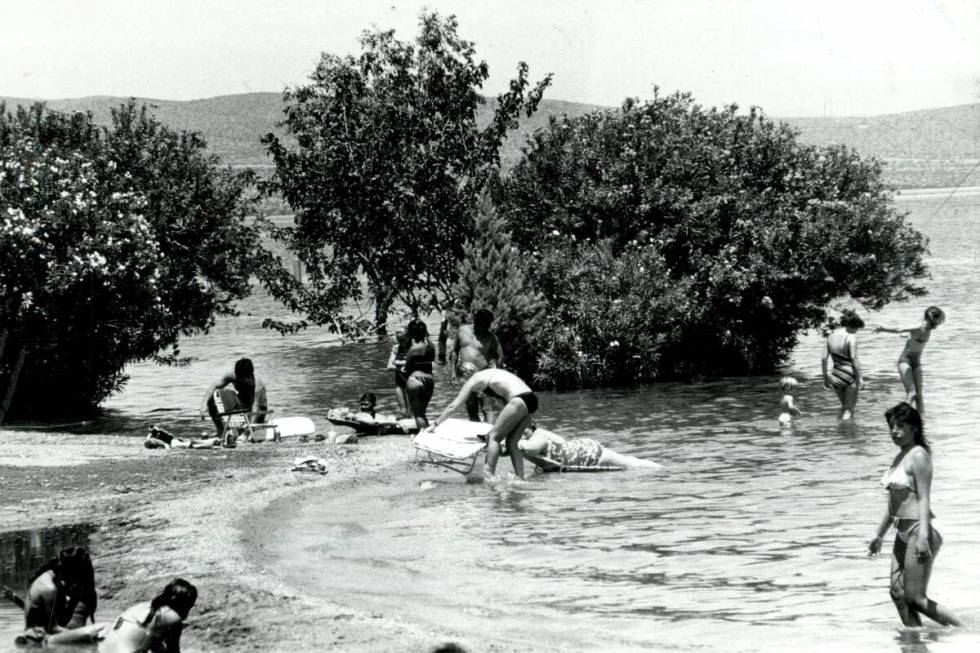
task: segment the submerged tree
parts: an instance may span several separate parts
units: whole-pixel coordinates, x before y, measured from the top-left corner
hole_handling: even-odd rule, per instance
[[[0,386],[10,387],[20,372],[10,414],[48,417],[86,413],[124,384],[126,363],[155,357],[164,362],[179,362],[178,337],[209,329],[217,315],[234,313],[233,302],[249,293],[249,275],[262,265],[271,268],[274,261],[261,250],[258,225],[247,214],[245,200],[252,176],[216,169],[216,158],[205,153],[205,143],[194,134],[172,132],[131,102],[113,111],[111,127],[96,127],[90,114],[59,114],[38,105],[9,114],[0,106],[0,329],[6,334],[0,367]]]
[[[494,330],[500,342],[504,343],[504,357],[506,366],[522,376],[529,378],[534,371],[537,352],[536,340],[542,331],[545,305],[540,293],[532,287],[528,270],[528,261],[513,244],[505,222],[501,219],[491,201],[484,197],[479,200],[474,231],[476,235],[465,243],[459,270],[459,277],[452,294],[470,314],[480,309],[487,309],[494,313]]]
[[[638,370],[634,380],[663,376],[770,371],[787,357],[801,331],[825,324],[830,302],[848,295],[870,309],[923,294],[925,240],[894,207],[875,160],[864,160],[848,148],[804,146],[789,127],[769,121],[756,109],[740,114],[735,106],[704,110],[688,94],[656,95],[648,102],[627,101],[619,110],[598,111],[575,119],[552,119],[547,129],[536,133],[523,159],[503,185],[498,199],[516,242],[524,251],[561,252],[569,277],[581,280],[581,267],[600,242],[608,253],[593,259],[608,267],[607,257],[635,260],[640,251],[657,263],[647,269],[685,291],[671,306],[604,338],[621,346],[650,334],[661,336],[655,352],[641,348],[659,361],[655,369]],[[561,266],[552,267],[541,287],[564,284]],[[563,302],[559,295],[545,291],[550,303]],[[569,314],[569,328],[586,328]]]
[[[529,90],[526,65],[522,62],[508,92],[498,97],[488,124],[480,126],[478,112],[484,100],[478,92],[489,75],[487,63],[475,59],[474,44],[458,37],[456,18],[422,13],[419,34],[414,43],[396,40],[393,31],[367,31],[361,36],[362,53],[355,57],[324,54],[308,85],[285,91],[285,130],[296,139],[292,148],[270,133],[263,140],[275,164],[275,172],[265,189],[281,194],[296,212],[294,227],[278,230],[277,237],[300,259],[309,274],[306,286],[273,288],[271,292],[309,320],[344,330],[352,325],[339,316],[346,302],[367,299],[375,303],[375,325],[382,330],[393,302],[397,298],[416,311],[441,305],[453,284],[464,241],[471,233],[475,198],[499,166],[498,148],[522,111],[531,116],[550,80],[550,75]]]

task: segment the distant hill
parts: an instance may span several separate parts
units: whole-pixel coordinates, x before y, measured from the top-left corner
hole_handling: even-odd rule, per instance
[[[965,180],[964,175],[980,160],[980,103],[952,107],[860,118],[780,118],[799,130],[801,141],[816,144],[844,143],[864,155],[877,157],[886,163],[886,180],[899,187],[949,186],[962,182],[968,185],[980,185],[980,171],[976,170]],[[187,101],[177,101],[137,98],[138,102],[147,103],[160,121],[176,129],[199,131],[214,152],[230,165],[263,169],[271,166],[258,138],[271,131],[281,134],[277,124],[282,118],[281,94],[277,93],[250,93]],[[560,114],[576,116],[601,108],[595,105],[544,99],[534,117],[522,121],[520,128],[507,139],[501,154],[503,165],[508,168],[520,159],[522,146],[533,131],[546,124],[549,116]],[[45,101],[50,108],[62,111],[90,110],[99,122],[108,122],[111,109],[124,102],[126,98],[95,96],[82,98]],[[31,100],[0,97],[9,110],[18,104],[28,104]],[[488,102],[482,109],[483,118],[488,119],[492,104]]]

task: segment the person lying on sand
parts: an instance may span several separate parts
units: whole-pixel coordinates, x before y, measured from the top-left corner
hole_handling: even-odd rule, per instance
[[[171,433],[157,426],[151,426],[148,434],[144,441],[144,447],[149,449],[170,448],[205,449],[214,448],[220,446],[221,441],[217,438],[187,439],[182,439],[175,436]]]
[[[574,438],[568,439],[532,424],[525,433],[525,437],[518,442],[517,446],[525,458],[544,471],[559,471],[564,468],[590,468],[617,467],[625,469],[651,469],[663,467],[656,462],[618,453],[590,438]]]
[[[177,578],[166,585],[162,592],[150,601],[137,604],[128,609],[103,631],[104,639],[99,648],[99,653],[141,653],[149,651],[164,651],[168,653],[180,651],[180,640],[184,623],[197,598],[197,590],[193,584],[181,578]]]

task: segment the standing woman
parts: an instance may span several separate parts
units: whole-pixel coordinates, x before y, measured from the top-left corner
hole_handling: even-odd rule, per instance
[[[942,544],[942,537],[930,522],[934,518],[930,504],[932,473],[931,450],[925,438],[921,417],[917,411],[906,403],[901,403],[885,412],[892,440],[900,449],[891,466],[885,473],[881,481],[888,493],[887,510],[874,537],[869,543],[869,556],[875,557],[881,549],[883,537],[892,523],[897,527],[892,559],[890,595],[905,626],[914,627],[921,626],[920,613],[940,624],[957,626],[961,623],[953,614],[927,597],[926,592],[934,560]]]
[[[399,418],[406,416],[409,412],[408,407],[406,391],[407,374],[405,372],[405,357],[411,345],[411,341],[405,330],[398,330],[395,335],[395,341],[392,347],[386,369],[394,370],[394,374],[396,398],[399,405]]]
[[[434,390],[433,363],[435,359],[435,349],[428,338],[428,332],[425,323],[416,317],[407,325],[407,334],[410,344],[405,356],[405,372],[407,377],[405,390],[408,404],[417,428],[421,430],[428,426],[426,411]]]
[[[864,385],[861,367],[858,359],[856,335],[857,331],[864,327],[864,322],[854,311],[846,310],[842,312],[840,327],[827,336],[824,356],[822,360],[823,382],[825,388],[834,390],[841,404],[839,419],[846,422],[851,419],[857,402],[858,392]]]
[[[906,394],[906,402],[916,408],[920,414],[924,414],[922,382],[921,356],[925,346],[931,336],[931,332],[945,321],[945,314],[939,307],[931,306],[925,310],[923,321],[915,327],[903,329],[893,329],[880,326],[875,328],[874,332],[897,333],[909,333],[904,348],[898,360],[898,369]]]

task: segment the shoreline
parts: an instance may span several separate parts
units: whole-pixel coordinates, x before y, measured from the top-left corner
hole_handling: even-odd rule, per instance
[[[0,430],[1,532],[87,523],[99,528],[89,536],[96,568],[100,603],[97,621],[108,621],[131,604],[151,598],[175,575],[197,584],[200,594],[181,642],[187,651],[291,651],[295,650],[394,651],[425,651],[454,638],[451,633],[431,630],[400,621],[396,615],[368,613],[343,605],[342,598],[329,602],[303,595],[299,589],[286,586],[263,561],[261,538],[267,536],[270,520],[257,517],[271,505],[310,489],[343,491],[344,486],[373,482],[411,460],[411,446],[403,435],[368,438],[355,445],[333,445],[321,442],[243,445],[231,450],[147,450],[139,438],[99,435],[83,436],[60,433]],[[328,462],[327,475],[289,471],[296,456],[318,455]]]

